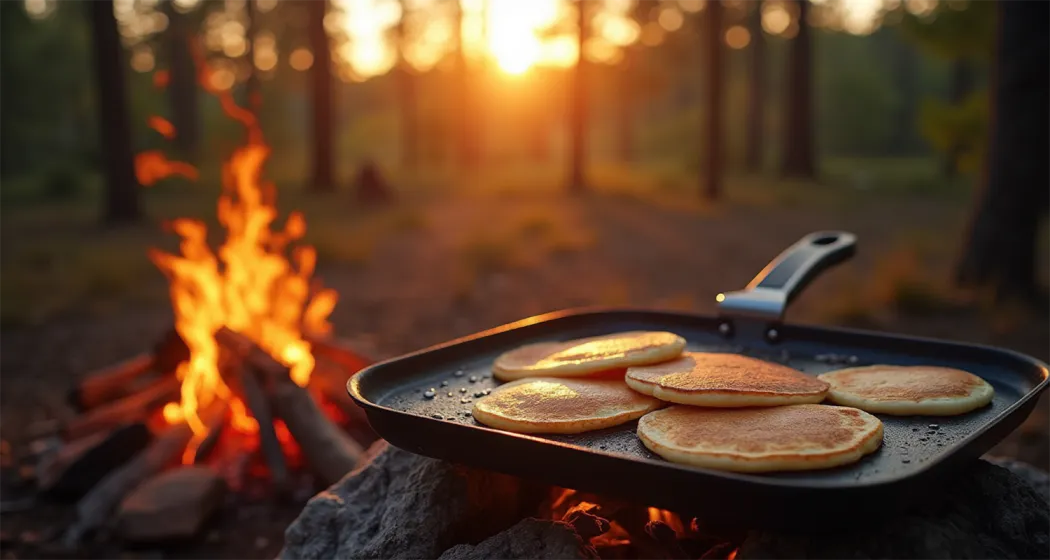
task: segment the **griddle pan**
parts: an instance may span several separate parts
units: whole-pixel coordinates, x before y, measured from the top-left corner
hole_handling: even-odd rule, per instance
[[[820,232],[808,235],[777,257],[742,291],[718,295],[719,316],[632,309],[559,311],[526,319],[373,365],[359,372],[347,382],[350,395],[363,407],[375,431],[394,445],[419,454],[690,514],[718,523],[759,528],[834,528],[873,516],[889,515],[934,491],[959,463],[978,457],[1011,432],[1029,415],[1047,384],[1048,371],[1045,363],[1012,351],[992,347],[844,329],[784,324],[783,313],[790,301],[820,271],[851,257],[856,237],[846,232]],[[794,473],[740,474],[672,464],[649,452],[635,436],[636,422],[578,435],[523,435],[482,426],[471,417],[472,402],[499,385],[489,370],[497,355],[524,344],[606,334],[631,330],[668,330],[684,337],[692,351],[734,352],[783,363],[813,376],[844,367],[869,364],[938,365],[968,370],[992,384],[996,393],[991,405],[965,415],[950,417],[879,415],[885,430],[882,448],[857,463],[832,469]]]

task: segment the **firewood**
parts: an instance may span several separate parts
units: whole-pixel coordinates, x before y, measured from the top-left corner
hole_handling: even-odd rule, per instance
[[[223,327],[214,335],[219,344],[245,357],[245,364],[255,370],[271,391],[275,411],[284,421],[289,431],[298,443],[306,461],[325,485],[330,485],[354,468],[363,451],[359,444],[340,430],[328,419],[307,392],[290,380],[288,368],[278,362],[244,336]]]
[[[278,491],[286,490],[288,479],[288,470],[281,445],[277,438],[274,427],[271,406],[263,389],[253,372],[245,371],[240,378],[246,405],[259,425],[259,432],[260,450],[266,462],[273,482],[277,487]]]
[[[183,422],[169,427],[147,448],[126,464],[108,475],[79,501],[76,508],[77,519],[64,535],[63,540],[70,546],[74,546],[88,533],[105,524],[116,507],[128,492],[173,461],[186,446],[192,435],[192,431],[187,423]]]
[[[338,364],[350,375],[374,363],[374,359],[355,349],[347,341],[329,337],[307,336],[306,340],[310,344],[315,357],[324,357]]]
[[[153,357],[151,353],[143,353],[113,365],[88,373],[85,379],[70,391],[69,398],[70,403],[80,410],[88,410],[117,399],[131,394],[133,384],[136,380],[152,371]]]
[[[87,411],[133,394],[141,388],[141,382],[155,373],[164,376],[173,375],[179,363],[189,358],[189,350],[185,343],[174,329],[170,330],[161,338],[150,352],[140,354],[119,363],[108,366],[87,374],[83,380],[69,392],[69,402],[80,411]]]
[[[378,434],[371,428],[364,410],[349,396],[346,388],[347,380],[358,370],[347,370],[345,365],[330,359],[324,355],[316,355],[315,360],[315,366],[310,379],[309,388],[323,396],[326,401],[335,405],[345,417],[347,421],[344,428],[350,436],[364,448],[380,438]]]
[[[208,433],[198,446],[194,454],[194,464],[203,464],[211,454],[220,440],[228,419],[228,403],[223,402],[221,406],[222,409],[220,413],[214,415],[214,419],[208,424]]]
[[[42,494],[49,497],[77,499],[84,495],[110,472],[130,460],[149,445],[153,437],[144,422],[134,422],[107,432],[100,432],[66,444],[55,454],[37,464],[37,484]]]
[[[66,425],[63,431],[67,439],[73,440],[127,423],[144,420],[151,411],[164,404],[178,399],[181,382],[174,377],[167,377],[156,381],[145,389],[135,394],[92,410],[74,419]]]

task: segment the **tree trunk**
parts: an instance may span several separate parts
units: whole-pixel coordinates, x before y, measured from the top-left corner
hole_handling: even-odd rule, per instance
[[[785,125],[783,129],[783,144],[784,156],[781,173],[787,177],[810,178],[815,177],[815,162],[812,113],[811,42],[810,28],[806,22],[809,10],[808,0],[796,0],[799,10],[798,33],[791,43],[788,73],[787,100],[785,111]]]
[[[191,42],[194,36],[192,23],[189,17],[173,8],[173,2],[169,1],[164,4],[164,12],[170,21],[166,36],[169,76],[168,93],[171,120],[177,134],[173,140],[174,147],[184,159],[195,160],[198,154],[200,135],[198,93],[195,68],[191,50]]]
[[[1050,135],[1046,126],[1050,119],[1050,75],[1045,71],[1050,65],[1050,46],[1047,42],[1047,24],[1050,19],[1050,4],[1042,2],[1004,2],[998,4],[999,25],[991,91],[991,126],[985,185],[979,197],[956,278],[961,285],[989,290],[998,298],[1027,298],[1036,295],[1036,244],[1039,218],[1047,212],[1050,177],[1046,157],[1050,150]]]
[[[474,92],[473,76],[466,57],[464,39],[462,34],[463,12],[459,2],[456,2],[455,35],[456,39],[455,66],[456,86],[458,90],[456,108],[453,113],[459,115],[458,129],[460,166],[463,171],[472,171],[476,169],[479,157],[477,132],[480,115],[479,107],[473,102]]]
[[[973,91],[976,78],[976,71],[973,61],[967,58],[960,58],[952,62],[949,95],[949,101],[956,106],[960,106]],[[943,173],[946,178],[953,178],[957,176],[959,159],[963,150],[963,146],[955,145],[950,148],[943,162]]]
[[[706,159],[702,174],[702,197],[710,202],[721,197],[724,159],[723,153],[722,116],[723,112],[722,103],[724,84],[724,53],[722,27],[723,19],[723,6],[719,0],[707,3],[707,8],[702,16],[705,20],[705,50],[707,78],[706,82],[707,96],[705,137]]]
[[[917,146],[916,130],[918,103],[922,96],[920,89],[920,70],[919,63],[921,59],[917,50],[902,37],[899,28],[891,29],[884,28],[876,33],[890,56],[893,85],[898,92],[901,102],[894,118],[897,124],[893,130],[889,150],[892,155],[903,156],[914,154]]]
[[[246,0],[245,6],[248,26],[245,33],[247,46],[243,58],[248,68],[248,75],[245,86],[246,107],[258,116],[261,107],[261,96],[258,77],[254,63],[254,45],[257,28],[257,18],[255,4],[255,0]]]
[[[578,60],[573,70],[570,95],[569,122],[570,143],[568,188],[570,192],[582,192],[586,190],[584,167],[585,167],[587,131],[587,62],[584,53],[584,46],[589,34],[588,2],[581,0],[576,3],[578,12],[577,22],[578,28]]]
[[[407,8],[405,0],[401,0],[402,15],[397,26],[397,35],[399,54],[399,59],[397,73],[399,95],[401,127],[401,147],[402,165],[405,169],[414,170],[418,164],[418,133],[415,82],[415,78],[405,55],[408,42],[406,26]]]
[[[137,184],[134,171],[127,87],[124,74],[126,64],[119,38],[112,0],[101,0],[87,3],[93,32],[93,46],[96,74],[97,101],[101,147],[104,154],[105,188],[103,200],[103,221],[107,224],[117,224],[137,221],[141,216]]]
[[[762,17],[762,2],[754,2],[748,17],[748,28],[751,38],[749,53],[750,55],[747,128],[745,165],[747,169],[752,172],[761,171],[764,160],[765,98],[766,78],[766,50],[765,39],[761,21]]]
[[[311,189],[317,192],[331,192],[335,190],[333,174],[332,151],[333,138],[332,123],[333,116],[331,59],[329,40],[324,27],[324,19],[327,9],[327,0],[306,1],[309,17],[308,31],[314,59],[311,70],[313,119],[312,134],[313,143],[312,160]]]
[[[635,93],[634,80],[637,79],[634,66],[634,59],[637,55],[634,46],[626,46],[624,53],[624,58],[618,70],[620,80],[619,85],[618,122],[617,149],[618,160],[623,163],[631,163],[634,159],[634,143]]]

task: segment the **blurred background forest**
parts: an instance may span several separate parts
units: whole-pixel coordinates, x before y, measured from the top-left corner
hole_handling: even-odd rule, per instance
[[[224,113],[219,97],[226,93],[257,115],[271,152],[264,175],[278,186],[280,211],[301,210],[308,224],[306,240],[317,248],[319,272],[345,299],[333,317],[382,323],[410,313],[389,308],[415,293],[449,300],[451,310],[483,295],[489,282],[521,283],[508,309],[464,324],[420,340],[434,343],[462,330],[567,305],[625,302],[706,310],[714,293],[743,283],[794,236],[819,227],[855,228],[873,249],[839,295],[800,305],[802,319],[880,325],[890,309],[907,308],[922,313],[971,306],[1008,310],[1009,319],[981,320],[982,329],[1045,308],[1046,205],[1045,132],[1032,129],[1045,113],[1045,44],[1039,6],[1007,11],[996,3],[959,0],[568,1],[462,0],[125,0],[86,3],[27,0],[0,3],[2,238],[0,316],[5,331],[167,306],[167,285],[145,255],[149,247],[173,248],[177,240],[163,228],[175,216],[202,219],[218,241],[214,208],[224,162],[245,137],[243,127]],[[669,286],[608,269],[631,266],[631,250],[613,237],[633,230],[629,242],[669,253],[645,270],[696,266],[704,278],[697,287]],[[447,281],[424,286],[407,280],[432,259],[450,266]],[[574,292],[576,259],[602,280]],[[529,270],[543,270],[560,280],[530,290]],[[993,97],[994,74],[1005,59],[1003,92]],[[995,101],[1007,108],[1008,117],[991,118]],[[369,287],[389,284],[387,300]],[[1013,128],[996,136],[996,122]]]

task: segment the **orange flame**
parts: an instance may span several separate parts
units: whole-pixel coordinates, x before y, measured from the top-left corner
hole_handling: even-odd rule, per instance
[[[155,88],[162,89],[168,86],[170,79],[170,72],[167,70],[157,70],[153,75],[153,84]]]
[[[159,116],[154,115],[149,117],[147,122],[150,127],[167,139],[172,139],[176,136],[176,131],[174,126],[171,122],[164,118]]]
[[[134,161],[136,177],[140,185],[147,187],[151,186],[160,180],[173,175],[180,175],[192,181],[198,180],[198,172],[196,168],[188,163],[169,160],[161,151],[151,150],[137,154]]]
[[[178,255],[151,249],[150,258],[169,278],[176,329],[190,349],[190,358],[178,366],[176,376],[182,381],[180,403],[164,407],[164,418],[169,421],[185,420],[195,433],[189,447],[194,450],[208,431],[199,414],[215,400],[229,400],[231,428],[244,433],[258,432],[258,424],[221,378],[219,364],[219,349],[213,335],[222,325],[245,335],[289,368],[293,382],[306,386],[315,362],[309,346],[301,332],[323,334],[331,328],[326,319],[337,301],[336,292],[326,289],[311,290],[310,283],[316,259],[314,248],[302,245],[291,248],[291,260],[284,255],[291,244],[305,235],[305,220],[297,211],[290,214],[282,231],[271,231],[271,225],[277,217],[272,184],[261,182],[261,170],[270,152],[254,115],[236,104],[229,92],[210,87],[209,69],[201,64],[200,83],[209,92],[217,95],[226,114],[244,124],[248,133],[247,144],[236,149],[222,169],[223,189],[218,201],[218,216],[228,235],[216,253],[208,246],[206,226],[198,221],[184,218],[173,221],[173,230],[182,238]],[[153,162],[142,169],[159,175],[146,175],[153,180],[161,178],[160,172],[175,173],[186,170],[157,152],[145,152],[138,159]],[[174,165],[159,166],[157,161]]]

